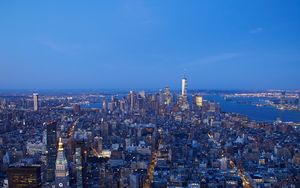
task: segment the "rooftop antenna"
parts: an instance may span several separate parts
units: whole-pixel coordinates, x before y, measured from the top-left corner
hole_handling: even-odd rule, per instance
[[[186,71],[187,71],[185,67],[184,69],[184,78],[186,78]]]

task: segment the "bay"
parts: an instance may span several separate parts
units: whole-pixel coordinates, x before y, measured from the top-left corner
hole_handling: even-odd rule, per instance
[[[246,116],[253,120],[258,121],[276,121],[278,117],[279,119],[285,122],[296,122],[296,123],[300,122],[300,112],[297,111],[279,110],[273,107],[269,106],[261,106],[259,107],[255,105],[241,102],[237,102],[237,100],[240,101],[250,101],[259,103],[260,102],[258,98],[237,98],[239,99],[234,98],[233,100],[225,100],[223,96],[219,95],[206,95],[202,97],[206,100],[214,101],[220,104],[221,110],[221,111],[226,112],[231,112],[241,114]]]

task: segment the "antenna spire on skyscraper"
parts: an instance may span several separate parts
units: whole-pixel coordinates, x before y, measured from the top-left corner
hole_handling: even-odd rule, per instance
[[[184,69],[183,78],[186,79],[186,68]]]

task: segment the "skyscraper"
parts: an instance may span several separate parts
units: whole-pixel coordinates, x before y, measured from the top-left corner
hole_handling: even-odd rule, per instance
[[[140,91],[139,94],[142,98],[145,98],[146,96],[145,91]]]
[[[130,104],[130,112],[133,112],[135,107],[136,100],[136,96],[135,92],[131,91],[130,92],[128,98],[129,98]]]
[[[56,166],[55,171],[55,184],[57,188],[65,188],[69,187],[69,177],[68,164],[64,153],[63,144],[61,138],[59,140],[57,156],[55,166]]]
[[[186,97],[187,95],[187,78],[184,76],[182,79],[182,97]]]
[[[46,178],[47,182],[51,182],[52,183],[55,179],[55,164],[57,148],[57,136],[56,132],[57,128],[57,123],[55,122],[48,122],[46,125],[47,136],[46,141],[47,139],[47,169]]]
[[[97,152],[98,153],[102,153],[103,145],[103,138],[101,137],[96,136],[94,139],[94,142],[95,148]]]
[[[104,98],[102,101],[102,110],[103,112],[107,112],[108,106],[106,99]]]
[[[38,111],[38,106],[39,108],[38,103],[38,93],[33,93],[33,99],[34,111]]]
[[[84,149],[85,151],[84,141],[76,141],[75,157],[76,175],[76,188],[81,188],[86,187],[86,164],[84,158]]]
[[[100,126],[101,130],[101,135],[103,139],[103,141],[106,145],[109,141],[109,124],[105,121],[103,121]]]
[[[8,170],[8,182],[9,188],[29,188],[27,187],[34,188],[40,188],[42,187],[41,174],[41,167],[39,166],[19,166],[17,167],[9,167]]]
[[[189,108],[188,100],[187,95],[187,78],[184,76],[182,79],[182,93],[180,98],[181,106],[182,109],[185,110]]]
[[[170,105],[172,101],[172,96],[170,90],[171,89],[167,86],[166,88],[165,86],[164,96],[164,101],[165,99],[164,103],[167,105]]]
[[[198,107],[202,107],[203,105],[203,97],[201,95],[195,94],[197,95],[193,95],[193,100],[194,104]]]

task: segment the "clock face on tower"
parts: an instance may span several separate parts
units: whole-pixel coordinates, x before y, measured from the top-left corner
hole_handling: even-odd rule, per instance
[[[63,183],[59,183],[59,187],[63,187]]]

